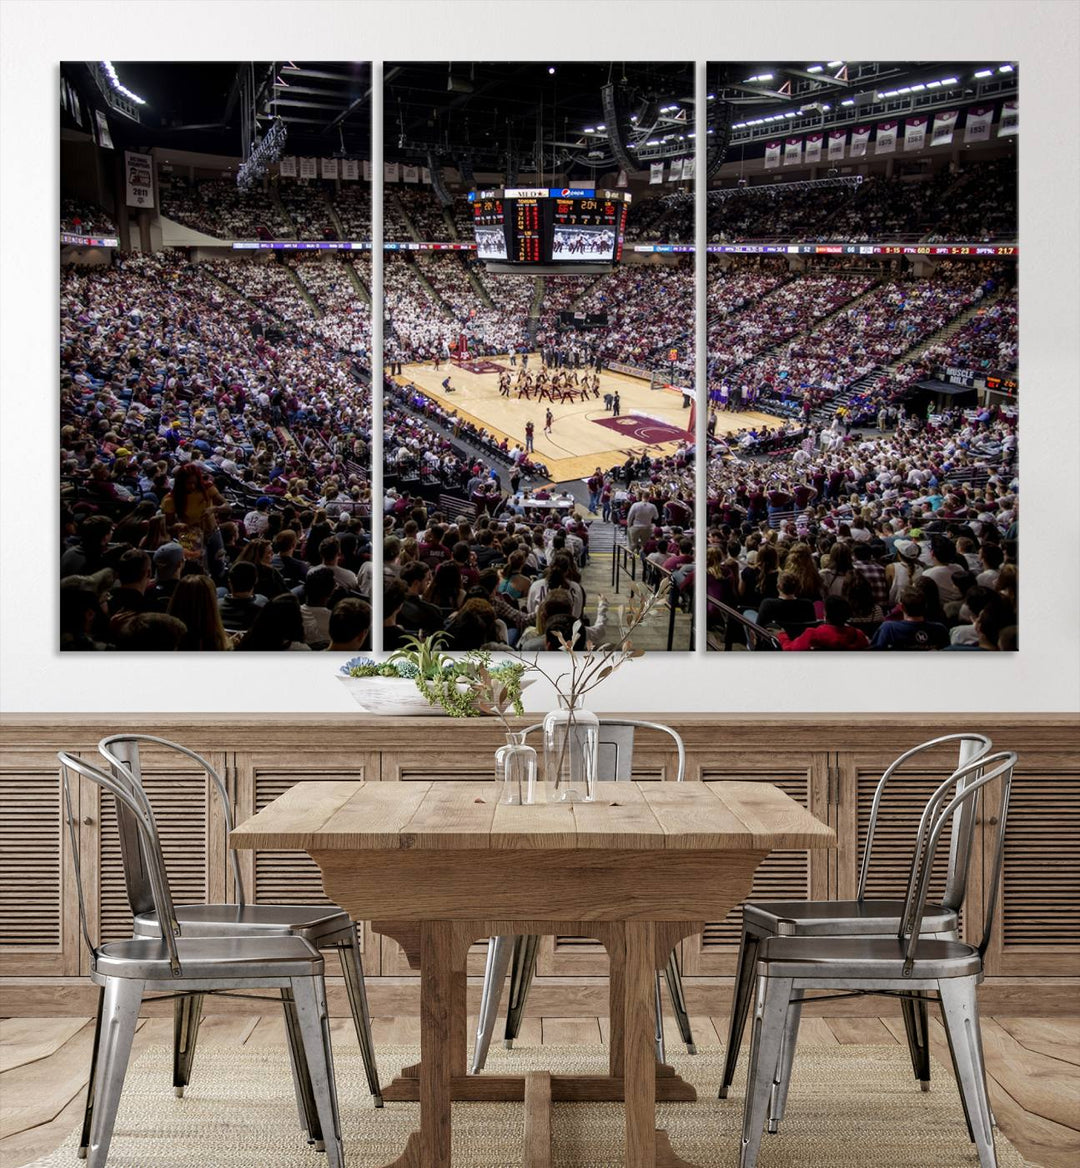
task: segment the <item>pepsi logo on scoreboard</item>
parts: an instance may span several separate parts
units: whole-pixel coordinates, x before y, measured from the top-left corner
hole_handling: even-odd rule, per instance
[[[593,197],[595,194],[595,187],[580,187],[578,188],[549,188],[546,193],[553,197]]]

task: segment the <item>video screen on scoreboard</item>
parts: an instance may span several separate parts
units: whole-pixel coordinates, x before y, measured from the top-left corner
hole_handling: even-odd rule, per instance
[[[477,247],[477,253],[480,258],[506,260],[508,256],[504,228],[500,226],[475,226],[474,230]]]
[[[557,262],[594,261],[613,261],[617,236],[616,228],[609,226],[593,226],[563,225],[555,224],[552,243],[552,260]]]

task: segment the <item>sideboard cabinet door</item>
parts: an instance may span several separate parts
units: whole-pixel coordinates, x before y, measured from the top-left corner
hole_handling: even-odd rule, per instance
[[[292,758],[283,758],[279,751],[247,751],[233,755],[231,767],[235,777],[238,821],[242,822],[300,782],[348,780],[380,781],[380,755],[376,752],[337,753],[315,748],[297,747]],[[306,853],[293,850],[245,849],[240,852],[240,865],[247,899],[252,903],[328,904],[318,867]],[[380,972],[379,946],[366,922],[361,930],[363,960],[366,977]],[[338,970],[329,966],[327,970],[336,976]]]
[[[80,939],[76,888],[63,809],[63,795],[57,758],[53,751],[4,751],[0,777],[0,870],[0,975],[14,977],[75,975],[79,970]],[[80,815],[78,783],[73,784],[74,814]]]
[[[830,822],[829,755],[825,752],[774,751],[754,750],[695,754],[688,762],[688,776],[703,781],[771,782],[824,821]],[[766,857],[755,874],[751,896],[760,899],[803,899],[824,897],[828,894],[830,851],[777,851]],[[734,908],[723,921],[707,922],[704,934],[684,940],[682,950],[684,972],[690,975],[733,975],[741,936],[741,906]]]

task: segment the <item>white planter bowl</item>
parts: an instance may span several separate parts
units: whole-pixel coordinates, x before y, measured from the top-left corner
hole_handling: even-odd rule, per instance
[[[373,677],[355,678],[338,673],[338,678],[358,705],[367,712],[387,716],[418,716],[441,717],[448,716],[439,704],[431,705],[419,691],[413,679],[401,678]],[[524,678],[520,686],[524,690],[534,678]]]

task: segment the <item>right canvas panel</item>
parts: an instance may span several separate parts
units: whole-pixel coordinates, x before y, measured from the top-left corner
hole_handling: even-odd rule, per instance
[[[712,651],[992,652],[1017,650],[1018,449],[1017,184],[1019,65],[996,60],[946,64],[828,61],[715,63],[708,66],[707,280],[708,418],[708,645]]]

